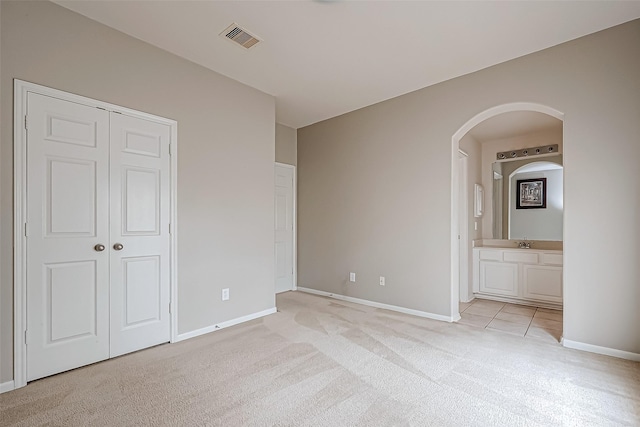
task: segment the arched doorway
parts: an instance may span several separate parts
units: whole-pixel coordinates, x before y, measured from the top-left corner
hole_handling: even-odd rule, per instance
[[[556,109],[540,104],[523,102],[505,104],[490,108],[478,114],[465,123],[452,137],[451,154],[451,250],[451,316],[455,321],[460,319],[459,307],[460,295],[460,250],[466,250],[466,248],[460,248],[459,240],[460,232],[459,226],[460,204],[459,190],[460,186],[460,174],[458,156],[461,139],[471,130],[487,120],[506,113],[517,112],[534,112],[544,114],[564,122],[564,114]]]

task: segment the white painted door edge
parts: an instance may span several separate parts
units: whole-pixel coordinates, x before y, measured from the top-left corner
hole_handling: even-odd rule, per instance
[[[459,258],[459,291],[458,300],[468,303],[470,294],[469,277],[469,252],[470,248],[468,223],[469,219],[468,189],[468,154],[462,150],[459,150],[459,154],[458,163],[461,168],[459,171],[459,192],[458,197],[459,201],[459,238],[458,242]],[[451,312],[453,316],[459,316],[459,308]]]
[[[176,342],[178,334],[177,244],[177,121],[134,110],[17,79],[14,79],[14,240],[14,370],[13,388],[19,388],[26,385],[26,315],[26,174],[26,136],[27,96],[30,92],[128,115],[167,125],[171,128],[170,191],[170,224],[171,231],[170,242],[171,342]]]
[[[297,290],[297,167],[293,165],[277,162],[275,162],[275,165],[283,167],[290,168],[293,170],[293,245],[292,249],[293,255],[293,291]]]

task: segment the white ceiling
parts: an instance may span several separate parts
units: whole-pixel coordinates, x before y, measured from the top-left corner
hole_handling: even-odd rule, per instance
[[[57,0],[58,4],[276,97],[277,121],[293,128],[298,128],[524,55],[640,17],[640,1],[518,1],[502,2],[480,1],[203,1],[79,1]],[[234,21],[263,40],[248,51],[218,35]]]

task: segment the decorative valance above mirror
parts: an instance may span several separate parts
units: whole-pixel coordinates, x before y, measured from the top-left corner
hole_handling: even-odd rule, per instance
[[[554,145],[549,145],[529,148],[500,152],[496,154],[496,159],[499,161],[503,160],[537,156],[542,155],[547,155],[553,153],[558,153],[559,149],[559,144],[552,144]]]

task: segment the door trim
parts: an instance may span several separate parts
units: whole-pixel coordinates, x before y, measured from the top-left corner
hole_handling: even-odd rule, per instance
[[[14,388],[26,386],[27,378],[26,327],[27,323],[26,312],[26,202],[26,178],[27,166],[26,149],[27,135],[26,131],[27,97],[30,92],[109,111],[120,113],[166,125],[170,127],[170,243],[170,342],[176,342],[178,334],[177,318],[178,320],[177,241],[177,121],[134,110],[17,79],[14,79],[14,212],[13,220],[14,240],[14,362]]]
[[[292,253],[293,257],[292,261],[293,265],[293,291],[296,291],[298,287],[297,284],[297,167],[293,165],[277,162],[275,162],[275,166],[278,166],[286,168],[292,169],[293,175],[293,201],[292,199],[293,207],[293,236]],[[275,240],[275,230],[274,232],[274,242]]]
[[[460,149],[458,151],[459,155],[458,160],[460,168],[459,185],[460,193],[458,194],[459,204],[459,225],[462,218],[462,227],[459,226],[459,258],[460,262],[459,267],[459,300],[463,302],[469,302],[472,298],[470,297],[469,284],[469,225],[468,180],[468,163],[469,155],[464,151]]]

